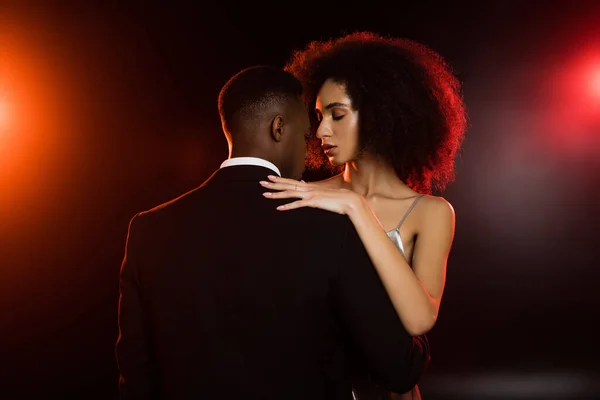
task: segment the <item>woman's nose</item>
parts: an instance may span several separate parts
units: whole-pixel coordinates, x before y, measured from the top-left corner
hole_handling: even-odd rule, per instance
[[[332,135],[332,131],[330,127],[325,123],[321,123],[317,129],[316,134],[316,136],[320,139],[321,139],[325,137],[329,137]]]

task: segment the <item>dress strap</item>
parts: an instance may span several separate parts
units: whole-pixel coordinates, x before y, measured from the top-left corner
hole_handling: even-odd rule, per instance
[[[401,226],[404,222],[410,213],[414,208],[421,198],[425,196],[421,195],[419,195],[413,202],[395,229],[395,230],[399,230]]]

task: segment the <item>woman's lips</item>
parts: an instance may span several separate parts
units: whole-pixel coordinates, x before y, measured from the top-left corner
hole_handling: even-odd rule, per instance
[[[330,145],[328,144],[324,144],[326,145],[322,145],[323,150],[326,155],[330,155],[333,150],[337,148],[337,146]]]

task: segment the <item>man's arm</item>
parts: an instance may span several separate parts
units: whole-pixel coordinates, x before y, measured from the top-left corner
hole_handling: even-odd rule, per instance
[[[137,227],[139,220],[139,214],[132,218],[129,225],[125,253],[120,272],[120,293],[118,314],[119,334],[116,345],[116,356],[120,374],[119,381],[119,399],[150,399],[154,395],[152,375],[153,361],[150,353],[144,306],[141,298],[139,276],[139,232]]]
[[[348,223],[347,233],[341,250],[342,254],[339,272],[333,288],[336,309],[343,331],[363,359],[373,381],[392,392],[405,393],[414,387],[427,366],[430,357],[427,339],[424,335],[415,337],[410,336],[401,322],[353,225]]]

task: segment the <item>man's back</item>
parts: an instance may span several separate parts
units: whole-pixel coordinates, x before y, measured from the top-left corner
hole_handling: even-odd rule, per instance
[[[392,342],[394,336],[377,330],[384,330],[405,334],[347,218],[336,214],[309,209],[282,212],[275,210],[277,203],[263,198],[264,189],[258,184],[272,171],[258,166],[236,166],[221,169],[204,185],[174,201],[138,216],[132,221],[122,273],[120,312],[121,337],[116,349],[122,374],[121,393],[123,398],[145,398],[141,392],[152,392],[157,398],[284,399],[323,399],[350,398],[347,345],[358,346],[357,353],[372,345],[373,351],[362,355],[365,364],[380,364],[383,379],[395,384],[399,381],[414,381],[426,364],[427,354],[406,355],[406,346]],[[393,375],[403,368],[387,364],[409,355],[414,375],[394,381]],[[366,299],[353,298],[352,290],[362,284],[361,295],[366,292]],[[413,339],[397,338],[406,344]]]

